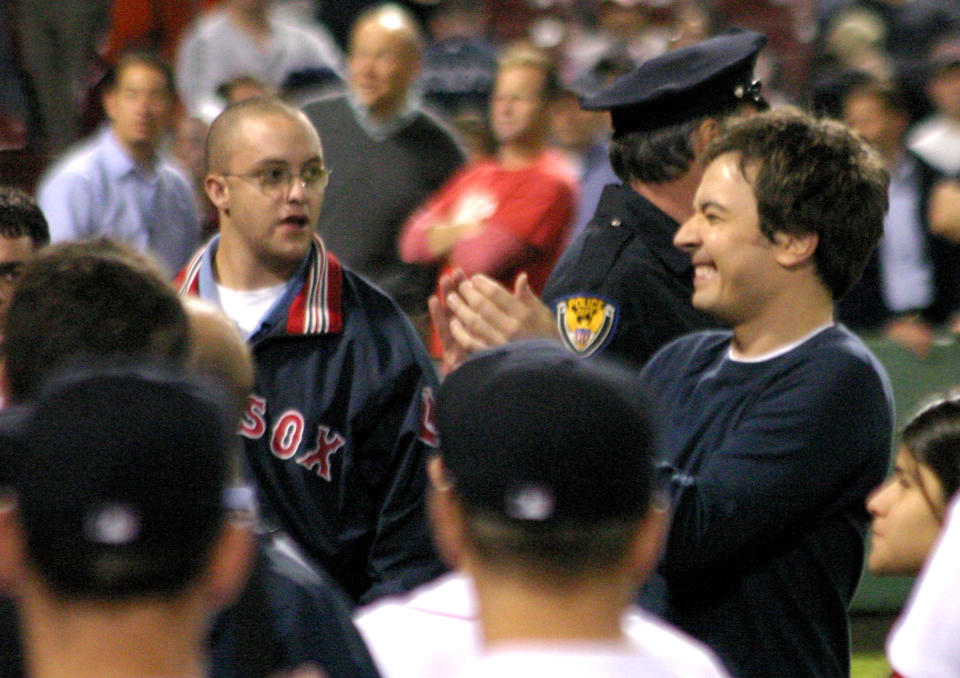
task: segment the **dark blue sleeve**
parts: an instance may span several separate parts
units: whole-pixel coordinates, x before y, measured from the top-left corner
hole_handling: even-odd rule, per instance
[[[378,426],[365,444],[391,450],[391,462],[386,477],[388,481],[383,493],[367,564],[370,585],[359,600],[360,604],[366,604],[384,595],[395,594],[411,589],[442,574],[445,570],[434,550],[425,510],[426,480],[426,461],[436,442],[433,414],[436,377],[423,349],[422,356],[415,356],[408,368],[393,384],[394,388],[382,395],[379,404]]]
[[[263,539],[260,546],[249,582],[236,605],[225,611],[217,618],[211,637],[211,675],[215,678],[254,678],[294,669],[308,663],[316,664],[328,678],[380,678],[375,665],[351,619],[349,601],[330,579],[287,556],[273,546],[269,539]]]
[[[711,415],[687,411],[689,430],[699,432],[688,437],[698,449],[697,461],[662,458],[673,503],[673,519],[659,573],[667,578],[696,576],[700,572],[712,572],[731,561],[746,558],[756,549],[790,533],[802,533],[807,525],[852,512],[863,512],[864,496],[883,478],[890,449],[892,415],[888,392],[873,363],[841,354],[802,361],[758,393],[748,385],[729,383],[715,397],[729,399],[731,412],[739,402],[744,408],[726,422],[694,421]]]

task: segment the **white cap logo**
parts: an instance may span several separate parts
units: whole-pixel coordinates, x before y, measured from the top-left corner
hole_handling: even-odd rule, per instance
[[[526,484],[507,494],[506,512],[509,517],[520,520],[541,521],[549,519],[554,514],[555,498],[549,488],[535,484]]]
[[[124,504],[107,504],[94,509],[88,513],[84,525],[84,531],[88,540],[96,543],[114,545],[121,545],[130,543],[138,538],[141,528],[141,521],[139,515],[131,506]]]

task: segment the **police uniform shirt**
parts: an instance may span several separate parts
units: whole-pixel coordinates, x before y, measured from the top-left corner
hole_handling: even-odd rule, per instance
[[[659,348],[672,339],[694,330],[717,326],[716,322],[692,307],[692,268],[689,256],[673,246],[673,239],[678,223],[630,188],[620,185],[609,185],[604,189],[594,219],[565,251],[546,284],[542,298],[554,313],[559,330],[568,348],[583,356],[602,352],[615,354],[639,365],[644,364]]]

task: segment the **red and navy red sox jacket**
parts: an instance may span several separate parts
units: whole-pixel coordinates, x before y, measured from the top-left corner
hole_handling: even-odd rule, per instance
[[[258,487],[262,513],[291,535],[318,564],[356,601],[367,602],[383,594],[410,589],[444,571],[432,547],[424,511],[426,457],[436,441],[432,406],[437,377],[420,341],[404,315],[390,298],[341,265],[317,236],[300,274],[304,284],[285,295],[250,340],[256,363],[256,384],[240,428],[249,467]],[[216,239],[195,255],[177,279],[181,294],[201,294],[201,279],[211,280]]]

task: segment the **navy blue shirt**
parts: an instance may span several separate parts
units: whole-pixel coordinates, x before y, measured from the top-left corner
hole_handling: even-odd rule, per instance
[[[672,499],[673,519],[662,561],[641,595],[641,604],[712,647],[735,677],[755,678],[791,676],[844,677],[849,676],[849,640],[847,610],[862,571],[867,494],[884,479],[890,452],[893,416],[891,388],[882,367],[860,340],[842,326],[829,326],[790,351],[756,362],[742,362],[729,357],[730,331],[699,332],[671,342],[652,358],[640,376],[652,403],[652,420],[662,423],[657,444],[658,466]]]

